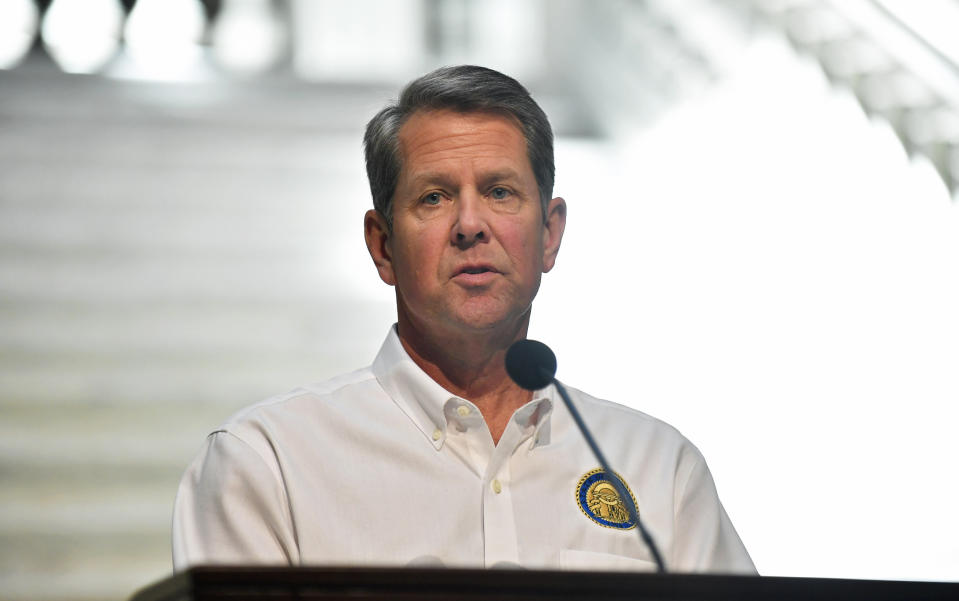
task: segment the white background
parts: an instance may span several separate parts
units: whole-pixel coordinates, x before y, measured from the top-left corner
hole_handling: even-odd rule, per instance
[[[959,579],[959,438],[956,434],[959,399],[959,214],[929,163],[910,161],[888,126],[869,121],[852,96],[831,88],[817,67],[798,58],[782,44],[762,38],[752,46],[738,73],[706,97],[675,109],[651,129],[614,149],[561,139],[557,146],[557,192],[569,201],[569,226],[556,270],[547,276],[535,307],[531,337],[547,341],[558,354],[560,380],[664,419],[682,430],[706,455],[729,513],[762,574],[907,579]]]

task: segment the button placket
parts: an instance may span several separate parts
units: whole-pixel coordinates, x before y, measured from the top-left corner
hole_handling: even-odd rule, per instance
[[[485,551],[485,566],[490,567],[503,563],[514,564],[519,563],[516,521],[510,486],[511,477],[510,462],[528,434],[515,421],[511,421],[508,425],[495,449],[486,473],[483,500]]]
[[[444,444],[450,448],[478,477],[482,478],[485,473],[494,449],[491,437],[480,413],[471,405],[462,399],[451,397],[444,408],[447,424]]]

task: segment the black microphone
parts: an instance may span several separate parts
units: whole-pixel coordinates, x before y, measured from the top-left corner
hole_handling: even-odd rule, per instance
[[[553,383],[604,472],[609,475],[608,480],[614,487],[628,509],[629,515],[636,525],[641,539],[650,551],[660,573],[665,573],[666,569],[660,551],[640,519],[632,497],[610,467],[564,387],[555,377],[557,363],[555,355],[547,345],[538,341],[526,339],[513,343],[507,351],[505,361],[507,373],[520,388],[533,391],[541,389]]]

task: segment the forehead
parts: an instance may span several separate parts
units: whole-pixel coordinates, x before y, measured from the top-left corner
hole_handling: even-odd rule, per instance
[[[516,168],[530,168],[525,137],[518,123],[514,118],[496,113],[484,112],[472,112],[464,113],[447,110],[422,110],[413,114],[400,128],[398,139],[404,174],[428,166],[463,160],[517,163]]]

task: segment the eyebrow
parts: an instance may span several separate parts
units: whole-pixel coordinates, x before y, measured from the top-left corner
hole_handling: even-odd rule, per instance
[[[440,172],[425,172],[414,175],[409,182],[415,187],[419,187],[435,185],[446,188],[454,188],[455,184],[452,178],[445,174]],[[521,179],[518,173],[514,169],[505,168],[481,174],[478,180],[478,187],[483,188],[488,187],[494,183],[504,181],[518,182]]]
[[[478,183],[481,188],[485,188],[497,182],[509,181],[519,183],[521,178],[517,172],[512,169],[507,168],[494,171],[482,175],[479,179]]]
[[[436,185],[440,187],[447,188],[453,187],[453,180],[445,174],[438,172],[424,172],[416,174],[410,179],[410,183],[413,187],[417,188]]]

